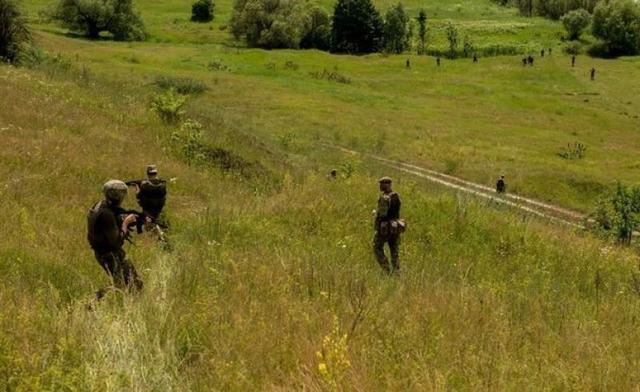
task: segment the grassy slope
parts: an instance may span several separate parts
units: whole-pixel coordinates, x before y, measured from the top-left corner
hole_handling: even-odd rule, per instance
[[[472,1],[458,6],[435,0],[422,5],[433,15],[433,25],[452,19],[461,24],[490,25],[496,27],[473,32],[471,36],[485,44],[524,44],[533,48],[557,46],[552,58],[538,59],[535,68],[522,68],[519,57],[486,58],[474,67],[468,60],[447,61],[437,70],[433,58],[409,56],[335,56],[313,51],[267,51],[233,48],[235,44],[221,27],[228,20],[231,4],[223,1],[217,5],[219,14],[213,25],[188,23],[184,5],[171,1],[143,2],[139,4],[147,21],[152,42],[131,44],[83,41],[49,33],[40,33],[39,39],[45,49],[64,56],[94,72],[136,84],[150,83],[159,74],[183,74],[215,85],[197,105],[197,112],[223,126],[224,131],[253,135],[265,143],[294,139],[297,151],[304,158],[314,154],[318,139],[380,153],[448,172],[489,185],[499,173],[505,174],[511,190],[589,212],[598,196],[618,181],[633,182],[639,174],[637,164],[639,119],[633,108],[639,105],[640,90],[637,85],[624,82],[636,78],[640,71],[640,62],[636,59],[609,61],[579,58],[576,69],[569,68],[569,60],[557,45],[558,24],[540,19],[527,19],[516,16],[514,10],[497,7],[488,1]],[[349,86],[314,79],[308,73],[335,67],[353,81]],[[586,160],[566,161],[556,155],[565,145],[579,141],[588,147]],[[444,33],[435,27],[430,35],[434,45],[443,45]],[[211,70],[206,66],[213,61],[231,68],[229,72]],[[37,2],[28,7],[33,17],[47,2]],[[594,65],[598,71],[596,83],[588,81],[588,71]],[[405,57],[412,57],[412,71],[404,70]],[[300,66],[297,71],[285,69],[287,60]],[[420,4],[407,2],[407,8],[414,13]],[[47,31],[58,31],[49,25],[37,25]],[[510,30],[513,24],[527,27]],[[267,64],[275,64],[275,70],[268,70]]]
[[[413,59],[413,71],[402,70],[404,57],[350,57],[311,52],[238,50],[224,46],[226,34],[201,25],[184,34],[184,24],[166,25],[180,8],[174,2],[154,2],[156,20],[146,15],[151,30],[163,43],[122,44],[84,41],[61,36],[48,26],[36,36],[46,50],[60,53],[74,64],[69,72],[56,66],[33,72],[0,66],[0,192],[5,223],[0,230],[0,387],[22,390],[183,390],[332,389],[333,385],[353,390],[498,389],[631,389],[638,386],[637,314],[640,303],[636,256],[575,233],[543,225],[506,211],[458,198],[395,173],[410,228],[404,239],[402,276],[392,280],[381,275],[370,254],[370,214],[376,196],[375,181],[380,168],[317,149],[317,140],[331,141],[373,151],[383,132],[389,155],[444,168],[459,159],[458,173],[486,183],[499,169],[508,172],[517,190],[581,208],[590,204],[595,190],[617,177],[631,180],[638,169],[634,164],[636,119],[622,113],[636,104],[638,93],[624,81],[639,72],[636,59],[597,63],[603,74],[594,85],[585,81],[587,63],[568,71],[565,57],[556,56],[535,69],[521,70],[517,58],[482,59],[476,68],[461,60],[434,71],[431,59]],[[168,209],[175,251],[166,254],[145,237],[128,249],[147,286],[138,298],[110,298],[91,313],[83,309],[95,289],[107,283],[84,241],[84,213],[99,196],[99,184],[112,177],[134,177],[151,160],[173,181]],[[189,115],[205,122],[208,140],[266,165],[274,178],[245,180],[218,170],[188,167],[170,150],[170,128],[158,123],[148,111],[149,85],[157,74],[190,75],[206,82],[211,90],[189,102]],[[553,156],[558,147],[578,137],[589,146],[587,160],[567,163]],[[354,80],[347,86],[309,79],[307,72],[334,66]],[[330,166],[348,162],[358,168],[353,178],[328,184],[323,175]],[[213,58],[231,67],[231,72],[212,72],[206,66]],[[209,34],[215,42],[204,46],[169,41],[196,40]],[[297,71],[283,69],[288,59],[300,65]],[[317,370],[321,363],[328,365],[328,374]],[[354,323],[361,308],[365,318]],[[318,350],[332,359],[319,359]],[[271,191],[265,182],[277,183]]]

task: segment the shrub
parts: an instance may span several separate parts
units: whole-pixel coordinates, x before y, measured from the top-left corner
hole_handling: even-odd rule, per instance
[[[93,39],[98,38],[101,32],[108,32],[112,34],[114,40],[123,41],[144,40],[146,35],[142,19],[134,9],[133,0],[60,0],[51,17],[56,20],[64,27]]]
[[[23,53],[26,45],[30,39],[30,35],[25,21],[18,10],[16,5],[13,0],[0,0],[0,60],[4,59],[11,62],[17,62],[21,53]]]
[[[384,25],[379,13],[376,9],[371,0],[338,0],[334,9],[333,21],[331,35],[331,50],[334,52],[359,54],[376,52],[381,49],[383,41],[383,31]]]
[[[151,110],[157,114],[164,122],[171,123],[175,123],[179,121],[185,113],[184,108],[187,100],[187,96],[176,93],[174,89],[170,89],[162,94],[155,95],[152,99],[151,106]]]
[[[171,139],[174,145],[176,145],[180,153],[188,165],[198,164],[204,161],[205,156],[203,152],[202,131],[203,127],[198,121],[192,120],[186,120],[180,127],[180,129],[176,131],[171,135]]]
[[[569,144],[557,154],[564,159],[570,159],[568,160],[577,159],[581,159],[585,157],[586,151],[586,147],[583,143],[575,142],[573,145]]]
[[[337,67],[332,71],[328,71],[327,69],[323,69],[321,72],[315,71],[317,72],[311,72],[310,75],[312,78],[320,80],[326,80],[344,84],[350,84],[352,79],[338,72]]]
[[[196,94],[201,93],[207,90],[207,85],[200,81],[190,78],[180,78],[165,76],[160,76],[156,78],[155,83],[158,87],[164,90],[168,90],[172,89],[176,92],[183,95]]]
[[[605,48],[609,55],[624,55],[637,53],[640,49],[640,5],[631,0],[611,0],[613,1],[600,3],[594,10],[592,25],[592,34],[603,41]]]
[[[568,54],[575,55],[582,53],[583,49],[582,45],[578,42],[573,41],[575,42],[570,42],[564,47],[564,51]]]
[[[192,4],[192,12],[191,21],[198,22],[208,22],[213,20],[214,14],[214,4],[212,0],[198,0]]]
[[[591,16],[586,10],[582,9],[578,9],[569,12],[562,16],[561,21],[567,33],[570,40],[577,40],[585,29],[587,28],[591,21]]]
[[[634,232],[637,231],[640,224],[640,186],[630,188],[622,184],[618,184],[615,194],[608,199],[602,200],[599,204],[594,216],[599,228],[605,232],[615,235],[618,241],[624,244],[630,244]]]
[[[409,45],[409,37],[408,30],[409,18],[405,12],[401,2],[390,8],[385,15],[384,34],[384,47],[387,52],[399,54],[405,51]]]

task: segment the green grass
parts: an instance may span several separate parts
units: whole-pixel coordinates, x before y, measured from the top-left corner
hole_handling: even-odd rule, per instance
[[[62,60],[31,70],[0,66],[0,211],[5,221],[0,230],[0,390],[443,390],[628,390],[637,388],[639,283],[637,252],[612,246],[587,234],[553,226],[497,206],[464,197],[403,174],[321,147],[321,143],[332,143],[432,167],[489,185],[502,172],[514,191],[588,212],[598,196],[619,180],[632,183],[637,177],[639,87],[632,82],[640,73],[639,59],[598,60],[581,57],[573,70],[554,38],[559,25],[540,19],[524,19],[487,1],[460,2],[461,6],[434,0],[423,4],[436,26],[450,18],[472,30],[478,43],[554,46],[554,55],[524,69],[518,56],[446,61],[437,69],[433,58],[412,56],[339,56],[313,51],[264,51],[238,47],[221,27],[229,17],[230,3],[217,3],[218,16],[212,27],[187,23],[189,7],[174,1],[139,2],[152,37],[148,43],[119,43],[73,38],[36,17],[47,2],[26,2],[37,42],[50,57],[58,54]],[[147,286],[141,296],[110,296],[91,311],[85,309],[96,289],[108,283],[85,241],[85,213],[100,196],[100,185],[109,178],[138,178],[148,163],[156,163],[165,177],[171,178],[167,210],[174,252],[167,253],[145,236],[126,248]],[[189,167],[170,136],[176,127],[160,123],[149,107],[159,77],[191,78],[208,89],[189,98],[186,115],[203,123],[206,146],[223,149],[244,164],[245,172],[222,169],[216,161]],[[371,254],[371,214],[377,195],[376,177],[392,174],[410,227],[402,242],[402,274],[394,279],[382,275]],[[585,159],[564,161],[556,152],[574,140],[587,144]],[[348,85],[314,78],[309,73],[334,68],[352,80]],[[324,177],[331,167],[354,169],[354,176],[330,183]],[[587,80],[590,66],[599,69],[596,82]],[[434,27],[433,47],[444,44]],[[422,3],[405,3],[414,14]],[[403,69],[406,58],[411,57],[412,70]],[[289,60],[299,68],[284,67]]]

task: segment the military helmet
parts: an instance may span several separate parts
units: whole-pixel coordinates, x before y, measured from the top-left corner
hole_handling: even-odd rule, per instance
[[[106,182],[103,186],[103,191],[106,198],[112,202],[119,203],[123,201],[127,194],[128,187],[123,181],[117,180],[111,180]]]
[[[156,165],[148,165],[146,169],[147,176],[148,175],[154,175],[158,174],[157,168]]]
[[[383,183],[391,184],[392,183],[392,179],[389,177],[387,176],[383,176],[385,177],[380,178],[378,182],[382,184]]]

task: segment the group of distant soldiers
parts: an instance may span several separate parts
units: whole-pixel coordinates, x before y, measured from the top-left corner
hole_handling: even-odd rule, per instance
[[[155,233],[160,241],[166,242],[164,231],[167,227],[161,220],[161,214],[165,204],[167,192],[165,180],[159,178],[157,169],[155,165],[148,165],[146,171],[146,179],[128,181],[110,180],[103,185],[104,199],[92,206],[88,213],[87,222],[87,239],[94,252],[95,258],[111,279],[113,283],[112,287],[100,289],[96,294],[98,299],[102,298],[108,290],[114,288],[129,291],[138,291],[143,288],[143,284],[133,264],[128,258],[124,249],[124,241],[130,241],[130,234],[135,229],[138,233],[147,232]],[[136,198],[141,211],[123,209],[122,204],[127,195],[129,187],[135,187],[137,191]]]

